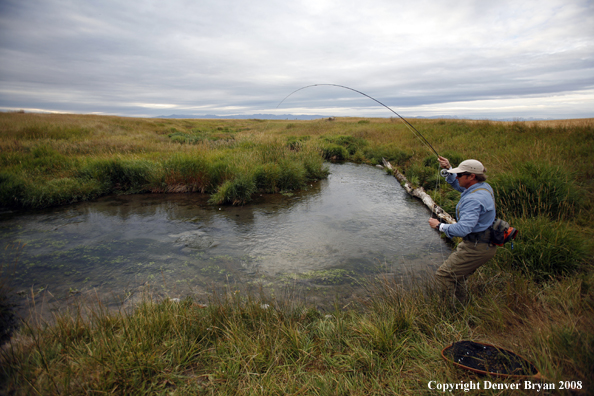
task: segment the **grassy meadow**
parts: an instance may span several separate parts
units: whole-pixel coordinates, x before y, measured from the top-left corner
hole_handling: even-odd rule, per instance
[[[323,312],[290,299],[272,299],[265,295],[244,295],[230,289],[226,295],[214,295],[207,305],[193,299],[156,301],[148,294],[136,310],[108,310],[102,301],[82,303],[56,315],[52,324],[30,318],[0,350],[0,393],[19,395],[98,394],[212,394],[249,395],[306,394],[329,395],[409,395],[442,393],[428,388],[430,381],[449,384],[490,381],[502,385],[514,380],[472,375],[445,362],[439,352],[452,342],[467,339],[494,344],[514,351],[533,362],[558,394],[594,394],[594,205],[594,119],[532,122],[505,122],[446,120],[409,120],[441,154],[456,164],[467,158],[479,159],[488,168],[488,181],[496,191],[498,214],[521,232],[512,251],[510,246],[498,249],[497,257],[470,277],[470,300],[466,307],[447,300],[432,289],[430,281],[403,286],[384,278],[368,284],[370,297],[346,308],[337,301],[334,309]],[[107,194],[159,193],[206,193],[212,204],[247,205],[255,194],[281,193],[302,188],[309,182],[327,177],[323,161],[348,161],[377,165],[385,157],[415,185],[424,187],[439,205],[452,214],[459,195],[437,177],[437,160],[407,126],[397,119],[343,118],[307,121],[148,119],[87,115],[46,115],[22,113],[0,113],[0,207],[10,210],[28,210],[88,200]],[[574,381],[576,391],[559,391],[560,381]],[[501,389],[468,391],[468,394],[509,394]],[[1,263],[2,276],[9,276],[8,263]],[[4,281],[0,283],[5,298],[11,292]]]

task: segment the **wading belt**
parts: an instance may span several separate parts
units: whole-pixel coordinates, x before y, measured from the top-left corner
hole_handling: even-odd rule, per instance
[[[468,234],[464,237],[461,239],[474,243],[490,243],[490,228],[480,232],[470,233]]]

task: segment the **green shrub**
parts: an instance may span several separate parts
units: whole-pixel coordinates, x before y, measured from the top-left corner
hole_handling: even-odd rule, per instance
[[[180,132],[176,132],[168,135],[172,142],[180,143],[182,144],[187,142],[188,135],[184,133]]]
[[[497,209],[504,217],[525,217],[548,216],[552,219],[571,218],[581,209],[583,201],[569,173],[560,167],[546,164],[530,162],[522,165],[514,172],[497,175],[490,183],[494,187],[497,204]]]
[[[24,197],[29,186],[26,180],[14,174],[6,172],[0,172],[0,206],[5,207],[18,207],[23,206]]]
[[[287,145],[291,151],[292,150],[299,151],[303,146],[310,138],[310,136],[302,136],[298,137],[294,136],[291,136],[287,137]],[[288,124],[286,129],[289,129],[289,126],[295,124]]]
[[[143,160],[129,160],[117,159],[103,159],[90,161],[77,172],[77,177],[84,179],[92,179],[97,181],[102,184],[102,189],[106,192],[116,191],[117,190],[130,193],[136,193],[146,191],[149,183],[153,178],[153,173],[155,169],[155,164],[149,161]]]
[[[217,159],[208,165],[207,169],[208,173],[207,175],[208,185],[205,191],[210,192],[217,190],[218,186],[224,182],[230,179],[235,173],[233,167],[224,159]]]
[[[83,180],[75,178],[63,178],[47,180],[40,179],[30,180],[26,180],[15,175],[2,172],[0,175],[0,206],[28,208],[40,208],[66,204],[82,200],[87,200],[102,194],[103,191],[99,182],[95,180]]]
[[[364,139],[357,137],[345,135],[337,135],[333,136],[321,136],[322,141],[332,144],[337,145],[344,147],[347,151],[349,155],[353,154],[358,150],[362,149],[370,144]]]
[[[302,163],[294,161],[286,160],[280,163],[280,169],[281,169],[278,181],[278,186],[281,191],[285,191],[296,190],[301,188],[306,185],[307,177],[307,173],[305,168]]]
[[[427,192],[432,198],[437,205],[452,216],[455,217],[456,209],[455,211],[456,206],[460,199],[460,193],[452,188],[442,179],[438,190],[428,190]]]
[[[259,156],[258,162],[263,163],[277,163],[285,158],[289,153],[288,147],[277,142],[269,144],[260,144],[256,146]]]
[[[343,147],[339,145],[335,144],[326,144],[322,146],[323,158],[327,160],[334,160],[343,161],[348,158],[348,151]]]
[[[167,174],[173,173],[177,173],[180,177],[186,177],[198,171],[199,170],[203,170],[204,168],[203,162],[201,161],[201,157],[197,157],[191,156],[184,154],[176,154],[171,156],[165,160],[162,164],[163,171]]]
[[[375,165],[382,164],[382,158],[384,158],[388,161],[395,166],[401,166],[412,157],[412,155],[402,150],[394,145],[386,145],[384,146],[368,147],[364,148],[363,152],[365,156],[370,163]]]
[[[102,194],[100,183],[94,180],[84,180],[73,178],[61,178],[59,179],[53,179],[46,182],[35,183],[33,188],[29,190],[25,198],[25,202],[28,207],[40,208],[66,204],[90,199]]]
[[[446,183],[444,183],[446,192],[445,197],[441,200],[440,205],[448,214],[454,215],[456,206],[460,198],[460,193],[452,188]],[[442,185],[442,189],[444,188]]]
[[[254,178],[257,189],[263,192],[268,193],[274,193],[279,191],[278,182],[281,172],[280,168],[277,164],[269,163],[258,166],[254,171]]]
[[[367,162],[367,159],[364,154],[361,150],[357,150],[351,157],[351,161],[355,162],[356,163],[363,163]]]
[[[204,157],[196,155],[186,154],[177,154],[168,158],[163,164],[163,168],[167,171],[174,171],[179,173],[184,177],[189,177],[199,172],[207,172],[208,164]]]
[[[150,183],[158,187],[161,184],[173,186],[174,185],[182,185],[186,186],[187,191],[196,191],[205,192],[206,190],[215,191],[218,186],[219,182],[226,174],[226,166],[223,170],[218,162],[216,167],[205,158],[199,155],[183,154],[178,154],[169,158],[163,163],[161,172],[159,177],[159,181],[155,180]]]
[[[422,187],[426,190],[430,190],[435,189],[438,182],[443,182],[437,179],[442,177],[439,176],[437,168],[433,168],[419,165],[411,165],[405,172],[405,177],[413,184],[417,187]]]
[[[309,151],[300,153],[300,158],[306,172],[306,179],[311,181],[312,180],[318,180],[327,178],[329,174],[329,170],[324,166],[323,159],[319,152],[316,150],[307,150]]]
[[[238,174],[234,179],[228,180],[221,185],[214,194],[212,194],[209,200],[209,203],[218,204],[224,204],[229,203],[235,205],[242,205],[250,201],[252,196],[257,190],[256,184],[252,175],[248,174]]]
[[[295,190],[303,187],[310,180],[326,177],[328,171],[323,168],[323,161],[314,151],[309,150],[293,153],[285,158],[279,155],[274,155],[270,152],[264,156],[269,159],[274,158],[278,160],[261,164],[254,164],[250,165],[252,177],[256,189],[263,192],[272,193],[283,191]]]
[[[26,169],[31,174],[50,174],[63,171],[70,168],[72,163],[75,162],[72,158],[68,158],[52,148],[45,145],[40,145],[32,148],[30,153],[22,157],[19,164],[22,169]]]
[[[520,232],[514,243],[513,251],[510,244],[506,244],[504,255],[501,250],[497,255],[498,262],[520,270],[537,280],[544,280],[551,276],[564,275],[575,272],[588,259],[591,242],[583,236],[581,232],[565,222],[558,222],[542,216],[536,218],[510,219],[510,224]]]
[[[448,151],[444,151],[446,152],[440,153],[441,156],[448,159],[452,167],[457,167],[460,163],[466,159],[460,154],[456,152]],[[423,166],[435,168],[440,168],[440,166],[437,157],[434,155],[424,158],[423,162]]]

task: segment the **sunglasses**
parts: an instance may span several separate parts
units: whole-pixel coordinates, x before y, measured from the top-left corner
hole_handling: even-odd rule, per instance
[[[459,178],[460,178],[464,176],[470,176],[470,173],[458,173],[456,174],[458,179]]]

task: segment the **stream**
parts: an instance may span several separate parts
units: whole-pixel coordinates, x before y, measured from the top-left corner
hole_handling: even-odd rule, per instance
[[[3,273],[10,274],[10,286],[16,294],[20,309],[41,305],[52,311],[83,296],[122,302],[132,300],[145,291],[172,298],[191,297],[206,304],[216,292],[264,293],[268,296],[296,299],[321,307],[330,306],[336,301],[344,303],[366,295],[378,277],[399,280],[431,274],[449,254],[450,248],[428,224],[429,212],[420,202],[410,197],[394,178],[375,167],[352,164],[327,164],[331,173],[328,179],[313,183],[301,192],[260,196],[245,206],[220,206],[207,204],[208,195],[200,194],[156,194],[107,196],[93,201],[36,211],[8,212],[0,214],[1,258]]]

